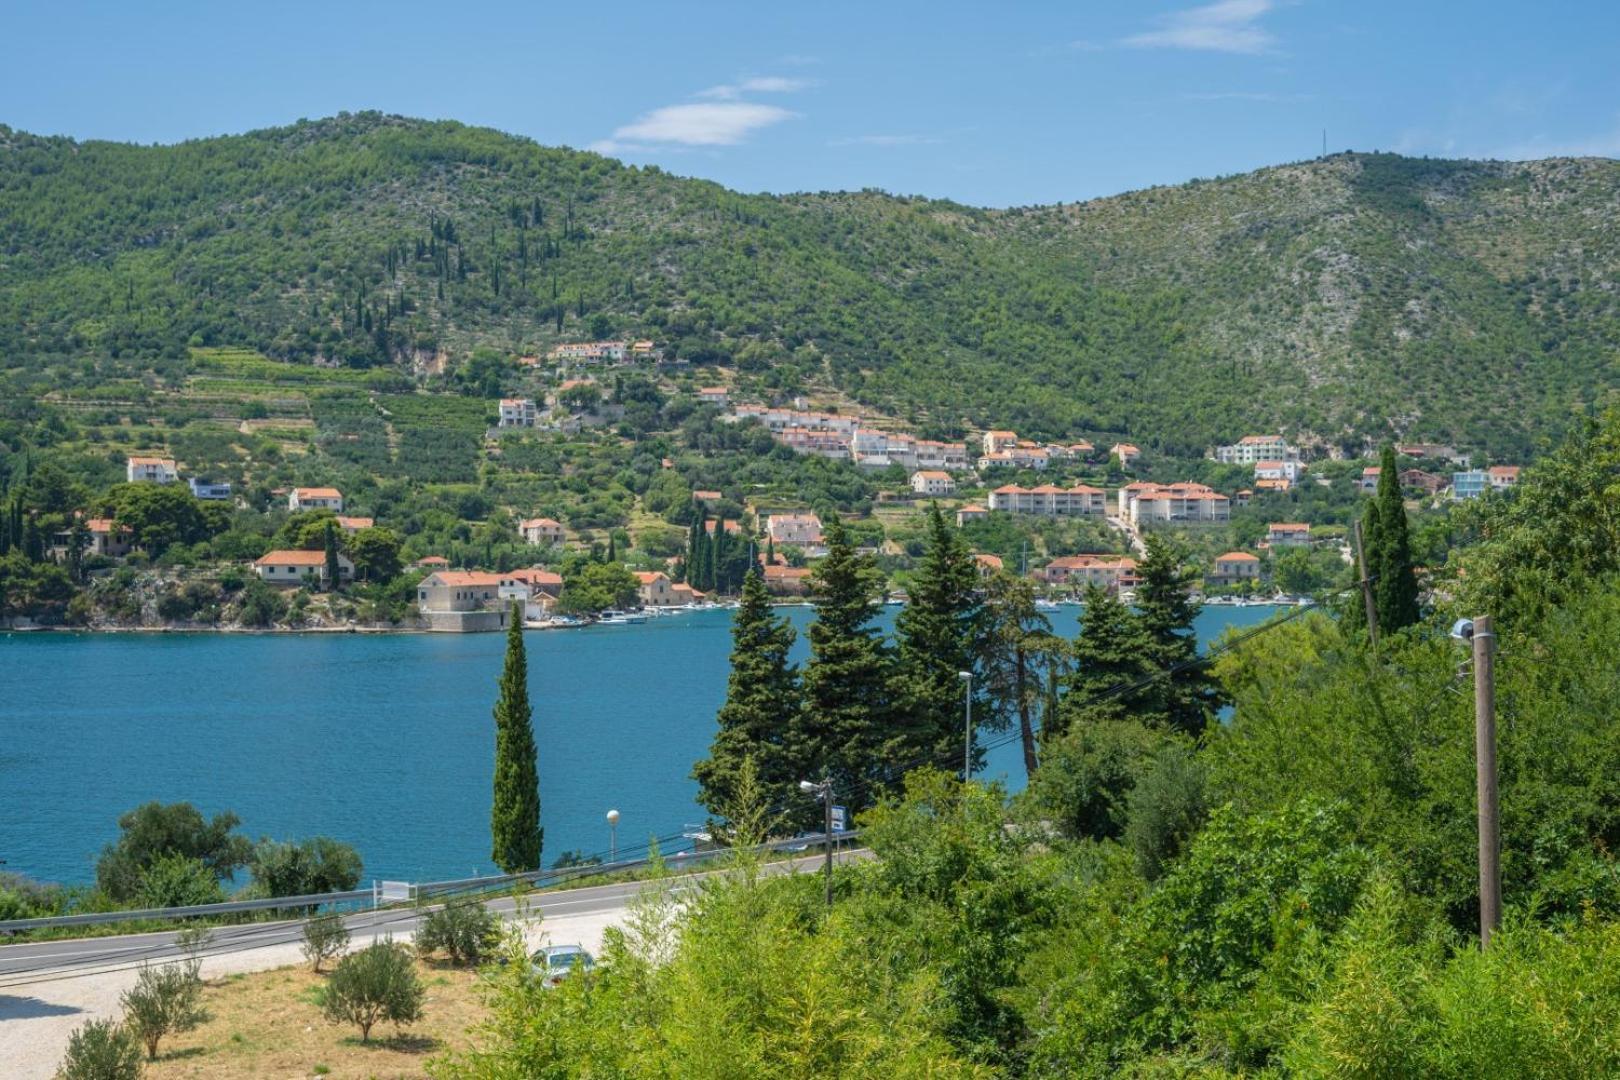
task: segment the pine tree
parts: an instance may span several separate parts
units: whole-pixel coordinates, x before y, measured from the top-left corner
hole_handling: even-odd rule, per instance
[[[1032,582],[1004,572],[996,574],[987,585],[983,616],[983,631],[979,640],[980,664],[989,705],[986,711],[990,723],[1001,729],[1017,724],[1027,776],[1039,766],[1033,713],[1039,696],[1055,696],[1057,678],[1065,665],[1063,642],[1053,634],[1050,622],[1037,606]],[[1054,724],[1055,706],[1047,701],[1043,730]]]
[[[858,806],[871,805],[878,793],[873,786],[889,779],[889,768],[911,762],[901,757],[906,741],[892,738],[893,709],[890,698],[892,656],[872,624],[881,583],[871,559],[857,554],[842,523],[833,517],[826,530],[827,555],[816,566],[809,583],[816,616],[808,631],[811,655],[804,672],[804,700],[788,742],[789,759],[806,780],[829,774],[840,797]]]
[[[325,525],[324,536],[324,554],[327,591],[335,591],[339,588],[340,580],[340,567],[336,537],[336,529],[332,520],[328,520]]]
[[[1178,669],[1141,693],[1144,701],[1160,703],[1166,726],[1196,736],[1202,732],[1221,704],[1219,685],[1206,666],[1195,663],[1200,653],[1193,623],[1202,606],[1191,598],[1193,574],[1181,566],[1178,550],[1162,537],[1151,534],[1146,538],[1147,556],[1139,568],[1140,583],[1137,590],[1137,620],[1148,640],[1150,665],[1157,670]]]
[[[1117,596],[1093,584],[1084,593],[1080,632],[1071,648],[1071,670],[1053,722],[1043,728],[1043,740],[1050,741],[1081,725],[1135,716],[1150,721],[1160,718],[1147,715],[1149,705],[1139,693],[1127,696],[1112,693],[1120,687],[1133,684],[1151,671],[1151,644],[1141,622]]]
[[[961,746],[963,738],[964,688],[961,673],[975,670],[975,642],[982,612],[976,560],[955,529],[948,527],[936,503],[932,504],[926,520],[926,551],[908,590],[908,602],[896,619],[897,657],[896,697],[916,745],[905,748],[908,757],[927,754],[937,761],[948,760],[947,751]]]
[[[515,603],[511,612],[506,652],[494,714],[496,733],[492,818],[492,860],[504,873],[520,873],[539,869],[543,834],[541,830],[536,751],[527,686],[527,660],[522,634],[522,611]]]
[[[1379,481],[1373,503],[1376,508],[1377,546],[1369,546],[1369,572],[1374,575],[1373,590],[1380,633],[1391,633],[1417,623],[1420,617],[1417,582],[1412,562],[1409,529],[1402,497],[1393,446],[1386,446],[1382,452]]]
[[[788,620],[773,615],[762,575],[755,569],[746,576],[732,629],[733,648],[726,700],[717,717],[718,727],[708,757],[697,763],[691,776],[700,784],[698,800],[718,817],[725,817],[736,802],[737,783],[745,761],[751,759],[770,805],[787,805],[793,801],[797,780],[812,774],[797,767],[786,755],[786,741],[800,706],[800,689],[797,671],[787,660],[796,635]]]

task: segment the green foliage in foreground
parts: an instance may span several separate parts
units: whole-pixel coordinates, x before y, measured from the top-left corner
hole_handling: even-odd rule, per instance
[[[196,960],[157,966],[146,965],[141,968],[136,984],[121,997],[125,1026],[145,1043],[149,1060],[156,1060],[159,1043],[166,1036],[191,1030],[205,1018],[200,1003],[202,985]]]
[[[1550,593],[1537,590],[1545,552],[1511,503],[1486,503],[1468,559],[1526,600],[1504,624],[1497,666],[1505,926],[1484,954],[1479,950],[1472,708],[1444,611],[1387,637],[1375,655],[1362,634],[1319,612],[1277,627],[1220,656],[1215,668],[1234,715],[1194,739],[1156,718],[1087,715],[1046,747],[1029,793],[1009,806],[1000,791],[924,770],[860,819],[875,859],[839,869],[831,913],[813,876],[764,879],[748,861],[690,893],[652,898],[610,943],[594,978],[544,992],[510,971],[491,981],[492,1019],[476,1049],[438,1064],[441,1077],[740,1076],[1240,1077],[1553,1077],[1620,1075],[1620,878],[1612,854],[1620,840],[1620,579],[1589,546],[1610,527],[1603,514],[1558,522],[1583,557]],[[1548,486],[1584,506],[1620,481],[1620,460],[1577,470],[1568,457],[1592,445],[1584,437],[1523,481],[1533,505],[1550,505]]]
[[[419,955],[429,957],[442,952],[457,966],[475,966],[489,959],[500,940],[500,921],[485,905],[481,897],[452,900],[425,915],[414,939],[414,945]]]
[[[143,1070],[140,1041],[135,1034],[122,1024],[101,1020],[92,1020],[75,1030],[70,1036],[67,1052],[57,1074],[58,1080],[138,1080]]]

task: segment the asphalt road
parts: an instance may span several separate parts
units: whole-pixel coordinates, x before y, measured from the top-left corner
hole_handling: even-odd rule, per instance
[[[177,944],[175,930],[137,934],[32,942],[0,947],[0,989],[102,974],[135,968],[144,963],[174,960],[187,955]],[[521,899],[528,915],[551,919],[619,913],[653,881],[639,881],[529,894]],[[202,955],[210,957],[296,944],[302,941],[301,919],[215,927]],[[422,917],[413,906],[346,915],[352,949],[387,936],[407,936],[415,930]],[[818,870],[824,859],[820,854],[762,865],[764,873],[775,874]],[[725,870],[714,870],[662,879],[676,893],[692,890],[704,878]],[[509,896],[490,900],[486,905],[500,916],[510,917],[521,902]],[[864,848],[838,853],[837,861],[870,857]]]

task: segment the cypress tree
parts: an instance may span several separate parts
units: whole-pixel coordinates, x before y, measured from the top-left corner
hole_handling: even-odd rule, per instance
[[[1382,452],[1378,487],[1369,511],[1377,516],[1377,546],[1369,545],[1368,569],[1375,577],[1373,584],[1375,605],[1381,633],[1390,633],[1415,624],[1420,618],[1417,583],[1412,561],[1409,530],[1397,470],[1394,447],[1387,445]]]
[[[610,564],[616,563],[618,559],[616,545],[616,535],[610,528],[608,545],[606,556],[606,561]]]
[[[1137,620],[1148,640],[1150,666],[1158,671],[1188,664],[1142,692],[1144,701],[1157,701],[1161,706],[1166,726],[1195,736],[1200,734],[1221,704],[1221,694],[1215,678],[1204,665],[1192,663],[1200,655],[1193,623],[1202,606],[1191,598],[1193,573],[1182,568],[1177,550],[1164,538],[1151,534],[1146,538],[1147,556],[1139,569],[1140,584],[1137,590]]]
[[[1043,741],[1050,741],[1083,724],[1124,719],[1130,715],[1150,721],[1163,718],[1143,715],[1151,709],[1140,694],[1113,696],[1099,702],[1096,698],[1122,685],[1132,684],[1151,671],[1149,638],[1139,620],[1115,594],[1092,584],[1084,591],[1081,629],[1071,649],[1072,667],[1054,718],[1043,730]]]
[[[738,780],[746,760],[752,759],[769,804],[783,806],[793,801],[800,769],[786,756],[786,739],[799,709],[800,689],[797,671],[787,660],[796,635],[788,620],[773,615],[761,572],[756,569],[747,574],[732,629],[733,648],[726,700],[719,712],[717,729],[708,757],[696,763],[692,775],[700,787],[698,801],[718,817],[726,816],[734,805]]]
[[[975,638],[979,632],[982,610],[976,561],[956,530],[948,527],[936,503],[931,505],[926,521],[927,537],[925,554],[909,589],[908,602],[896,619],[897,657],[896,700],[901,704],[914,746],[908,747],[908,756],[927,754],[938,760],[946,760],[945,751],[962,746],[963,734],[964,687],[960,672],[975,670]]]
[[[892,656],[872,624],[881,583],[871,558],[856,554],[843,523],[833,517],[826,530],[827,555],[816,565],[809,582],[816,617],[809,628],[810,658],[803,675],[804,701],[788,741],[788,756],[803,779],[815,779],[826,773],[832,777],[838,797],[859,806],[871,805],[878,793],[872,786],[887,779],[889,766],[904,764],[905,741],[892,738],[893,709],[891,704]]]
[[[336,538],[336,532],[333,521],[329,519],[326,523],[324,531],[324,552],[326,579],[326,590],[331,591],[337,591],[340,583],[340,568]]]
[[[539,869],[543,832],[541,828],[537,770],[537,757],[527,685],[527,664],[522,632],[522,609],[513,604],[504,663],[494,715],[496,735],[492,817],[492,860],[504,873],[520,873]]]

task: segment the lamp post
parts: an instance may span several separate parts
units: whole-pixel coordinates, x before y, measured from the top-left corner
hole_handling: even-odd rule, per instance
[[[832,869],[833,863],[832,830],[832,782],[829,776],[819,783],[804,781],[799,782],[799,790],[808,795],[815,795],[824,803],[824,843],[825,859],[824,866],[826,907],[831,908],[833,901]]]
[[[621,814],[615,809],[610,809],[605,816],[610,829],[610,863],[616,863],[617,859],[616,850],[616,828]]]
[[[971,755],[973,731],[972,720],[972,685],[973,677],[971,671],[960,671],[957,676],[964,681],[965,688],[964,695],[965,736],[964,743],[964,784],[971,778]]]

